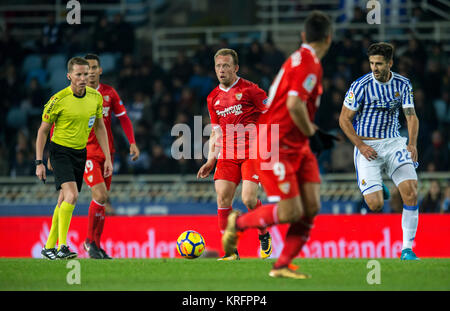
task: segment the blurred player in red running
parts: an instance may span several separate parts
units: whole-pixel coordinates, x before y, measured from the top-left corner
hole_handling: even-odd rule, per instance
[[[100,259],[112,259],[101,247],[100,242],[105,220],[105,205],[108,201],[108,191],[110,190],[112,175],[105,179],[102,174],[105,158],[101,150],[94,132],[92,131],[89,137],[87,147],[87,158],[85,167],[84,178],[87,185],[91,188],[92,198],[89,208],[87,237],[83,245],[91,258]],[[87,54],[84,58],[88,61],[90,66],[88,80],[88,85],[100,92],[103,97],[103,118],[107,131],[111,158],[113,159],[114,148],[113,137],[111,127],[111,115],[113,114],[118,118],[130,145],[130,154],[133,161],[138,159],[140,152],[135,142],[133,127],[125,108],[119,96],[114,88],[108,85],[100,83],[100,77],[102,70],[99,57],[94,54]]]
[[[329,18],[321,12],[313,11],[305,21],[301,47],[286,60],[272,84],[269,93],[268,112],[262,115],[258,121],[259,135],[259,142],[266,141],[270,147],[270,157],[264,158],[260,149],[257,161],[253,161],[269,200],[275,204],[262,206],[243,215],[233,211],[228,218],[228,225],[222,239],[225,252],[230,252],[237,246],[239,232],[252,228],[266,227],[281,223],[290,223],[285,239],[284,248],[269,274],[273,277],[283,277],[303,279],[311,276],[296,271],[297,267],[291,263],[308,239],[314,218],[320,208],[320,178],[317,160],[310,147],[310,141],[322,142],[317,127],[312,121],[318,108],[322,91],[322,68],[320,60],[327,52],[331,43],[331,23]],[[278,127],[278,135],[272,135],[271,127]],[[260,129],[263,124],[267,125],[267,130]]]
[[[210,136],[208,160],[198,171],[197,178],[206,178],[213,169],[217,159],[217,165],[214,177],[218,208],[218,222],[221,233],[226,229],[228,216],[232,210],[232,203],[236,189],[242,179],[242,201],[250,211],[261,205],[261,201],[257,199],[259,176],[254,170],[250,160],[253,145],[254,159],[256,158],[256,122],[262,112],[266,111],[267,94],[255,84],[236,75],[239,69],[237,53],[231,49],[221,49],[214,55],[215,65],[215,71],[220,84],[207,96],[207,104],[213,129]],[[272,251],[270,233],[262,227],[259,231],[259,238],[261,247],[260,254],[263,259],[269,257]],[[225,254],[220,260],[239,260],[237,249],[233,249],[233,251]]]

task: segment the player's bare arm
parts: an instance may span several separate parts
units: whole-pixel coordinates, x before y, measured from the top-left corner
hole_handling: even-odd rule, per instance
[[[214,129],[212,129],[209,141],[209,146],[208,159],[206,163],[199,169],[197,176],[197,178],[204,178],[208,177],[210,173],[213,169],[217,158],[218,150],[215,146],[217,138],[217,135]]]
[[[407,148],[407,150],[411,153],[411,157],[414,162],[417,162],[418,158],[417,145],[417,141],[419,126],[419,121],[415,112],[415,109],[411,107],[412,108],[407,108],[403,109],[404,114],[407,122],[407,125],[409,137]]]
[[[52,125],[46,122],[41,122],[41,125],[38,131],[36,142],[36,160],[43,160],[43,153],[47,139],[49,133]],[[36,166],[36,176],[41,180],[45,180],[46,178],[46,171],[44,163]]]
[[[306,105],[306,102],[302,101],[298,96],[290,95],[287,100],[286,104],[290,115],[292,119],[295,124],[303,134],[309,137],[310,136],[314,135],[317,128],[310,120]]]
[[[352,121],[356,113],[356,111],[349,109],[343,105],[342,108],[339,119],[339,124],[341,128],[344,133],[348,138],[358,149],[363,156],[368,160],[373,160],[377,158],[377,154],[375,150],[371,147],[364,143],[361,139],[356,133],[353,127]]]
[[[94,124],[94,131],[100,146],[105,156],[104,173],[104,177],[106,178],[112,175],[112,170],[113,170],[110,153],[106,128],[104,124],[103,118],[97,118]]]

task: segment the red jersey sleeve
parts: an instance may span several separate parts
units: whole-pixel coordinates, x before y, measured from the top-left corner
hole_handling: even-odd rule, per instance
[[[114,88],[111,88],[112,105],[111,105],[115,116],[118,117],[122,116],[122,115],[126,114],[126,109],[120,97]]]
[[[207,100],[207,104],[210,118],[213,128],[217,125],[219,125],[219,121],[217,116],[213,107],[212,98],[211,96],[208,96]]]
[[[261,89],[255,84],[254,86],[250,88],[250,92],[252,103],[256,106],[258,110],[264,113],[268,110],[267,101],[267,95],[265,91]]]
[[[309,98],[317,84],[319,79],[318,74],[315,69],[314,60],[307,58],[302,60],[299,52],[297,56],[293,54],[291,62],[292,70],[288,71],[289,88],[288,95],[298,96],[301,100],[305,101]],[[300,59],[298,62],[296,59],[298,56]]]

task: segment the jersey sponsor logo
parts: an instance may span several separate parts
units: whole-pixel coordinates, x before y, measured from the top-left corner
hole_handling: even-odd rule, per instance
[[[54,105],[58,98],[56,97],[51,97],[50,101],[51,101],[49,106],[46,112],[48,114],[50,113]]]
[[[315,86],[317,81],[317,78],[315,74],[312,73],[307,76],[302,85],[305,90],[309,93],[311,93]]]
[[[92,116],[89,118],[88,127],[91,128],[93,127],[91,126],[93,126],[95,122],[96,116],[94,116],[96,115]]]
[[[243,113],[241,104],[237,104],[239,105],[234,105],[230,107],[223,109],[225,110],[220,110],[216,111],[216,113],[218,116],[225,117],[231,114],[238,115],[242,114]]]
[[[103,107],[103,115],[104,117],[108,117],[109,113],[110,107]]]
[[[105,95],[104,97],[103,95],[103,99],[107,102],[111,101],[110,100],[110,99],[109,95]]]
[[[241,100],[242,96],[242,93],[238,93],[236,94],[235,95],[235,96],[237,100]]]
[[[371,103],[375,108],[380,109],[390,110],[391,109],[397,109],[398,105],[400,105],[401,101],[399,100],[386,101],[382,101],[377,99]]]

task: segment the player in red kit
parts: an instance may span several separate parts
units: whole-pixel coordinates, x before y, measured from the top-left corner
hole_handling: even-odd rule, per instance
[[[232,210],[232,203],[236,189],[242,179],[242,201],[250,211],[261,205],[261,201],[257,199],[259,177],[249,160],[252,156],[256,159],[256,122],[260,115],[266,111],[267,94],[254,83],[237,76],[238,67],[238,54],[233,49],[221,49],[215,55],[215,69],[219,84],[207,97],[207,104],[213,129],[210,135],[208,161],[198,171],[197,178],[206,178],[213,169],[217,158],[217,164],[214,177],[218,208],[218,222],[221,233],[226,229],[228,217]],[[269,233],[265,228],[261,228],[258,233],[261,247],[260,254],[263,259],[269,257],[272,251],[271,238]],[[239,256],[236,248],[226,254],[219,260],[238,260]]]
[[[100,242],[105,220],[105,205],[108,200],[108,191],[110,190],[112,175],[105,179],[102,174],[105,159],[102,153],[94,132],[91,132],[86,146],[87,152],[87,157],[85,166],[84,179],[87,185],[91,188],[92,198],[89,208],[87,237],[83,245],[91,258],[100,259],[112,259],[101,247]],[[130,154],[134,162],[139,156],[140,152],[135,142],[133,128],[130,120],[126,113],[126,110],[119,96],[114,88],[108,85],[100,83],[100,76],[102,72],[100,65],[100,60],[98,56],[94,54],[88,54],[84,57],[90,64],[88,80],[88,85],[100,92],[103,97],[103,118],[107,130],[110,152],[114,154],[114,148],[113,137],[111,127],[111,117],[113,113],[118,118],[130,145]]]
[[[231,251],[238,243],[239,232],[252,228],[266,227],[281,223],[290,223],[285,239],[284,248],[269,274],[272,277],[285,277],[299,279],[310,278],[308,274],[300,273],[292,262],[308,239],[314,218],[320,208],[320,176],[317,160],[310,147],[310,141],[322,139],[312,121],[318,108],[322,91],[322,68],[320,60],[327,52],[331,43],[331,23],[329,18],[321,12],[313,11],[305,21],[301,47],[286,60],[272,84],[269,93],[268,112],[262,115],[258,121],[259,135],[258,142],[267,141],[269,148],[269,156],[265,157],[264,150],[259,150],[258,160],[253,161],[269,200],[275,204],[262,206],[243,215],[233,211],[228,218],[228,225],[222,239],[225,252]],[[278,135],[274,134],[271,128],[277,128]]]

